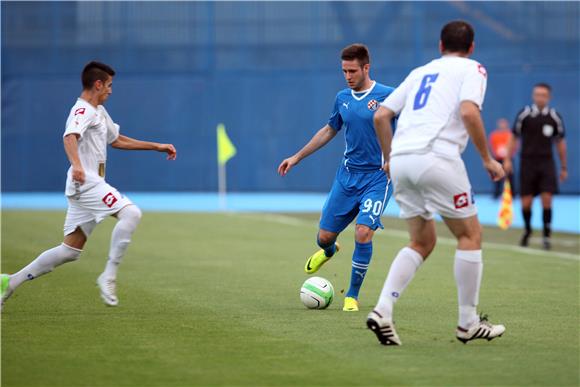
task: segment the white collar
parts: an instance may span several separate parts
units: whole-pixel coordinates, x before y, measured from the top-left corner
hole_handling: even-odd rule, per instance
[[[368,95],[374,88],[376,84],[376,80],[375,82],[374,80],[370,88],[369,89],[354,93],[356,92],[352,89],[351,90],[351,94],[354,99],[358,101],[359,101],[363,99],[368,96]],[[361,96],[359,97],[355,95],[357,94],[361,94],[359,93],[365,93]]]
[[[539,107],[535,104],[532,104],[532,113],[535,115],[537,115],[540,111]],[[548,114],[550,109],[548,105],[546,105],[541,111],[542,116],[543,115],[547,115]]]

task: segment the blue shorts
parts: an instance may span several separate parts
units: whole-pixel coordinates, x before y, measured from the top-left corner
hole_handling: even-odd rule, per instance
[[[381,216],[392,194],[392,186],[383,170],[368,173],[350,172],[342,165],[337,172],[335,180],[323,208],[319,226],[321,229],[337,233],[341,232],[357,217],[357,224],[365,225],[374,230],[382,227]]]

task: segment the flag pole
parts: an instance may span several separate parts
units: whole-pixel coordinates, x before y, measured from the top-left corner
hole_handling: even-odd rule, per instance
[[[220,211],[226,211],[227,207],[226,186],[227,179],[226,178],[226,168],[225,163],[220,163],[218,166],[218,187],[219,207]]]

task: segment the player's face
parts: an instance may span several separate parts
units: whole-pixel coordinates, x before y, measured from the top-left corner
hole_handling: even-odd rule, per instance
[[[103,104],[108,98],[112,92],[112,83],[113,79],[110,75],[105,82],[103,82],[99,80],[95,82],[95,86],[98,96],[99,104]]]
[[[533,90],[532,97],[534,104],[535,104],[540,108],[542,108],[549,104],[550,98],[550,91],[544,87],[535,87]]]
[[[361,66],[358,60],[355,59],[350,61],[346,60],[342,60],[342,68],[345,79],[349,87],[355,91],[363,90],[368,74],[370,65],[368,64]]]

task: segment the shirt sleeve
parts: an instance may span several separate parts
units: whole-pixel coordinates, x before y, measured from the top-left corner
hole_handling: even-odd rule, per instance
[[[522,129],[523,121],[529,114],[531,109],[527,106],[521,110],[520,111],[517,115],[512,129],[512,133],[517,137],[520,137]]]
[[[63,137],[64,137],[70,134],[78,134],[82,138],[87,129],[91,126],[94,113],[95,112],[91,111],[84,107],[80,107],[71,112],[69,116]]]
[[[409,92],[412,86],[411,73],[396,89],[389,94],[380,105],[392,111],[397,115],[401,112],[405,105],[406,100]]]
[[[120,126],[114,122],[108,113],[103,107],[102,111],[104,115],[107,127],[107,143],[110,144],[117,140],[119,136],[120,132]]]
[[[339,110],[339,99],[337,94],[335,101],[333,109],[331,114],[328,120],[328,125],[332,127],[336,132],[340,131],[343,125],[343,121]]]
[[[560,139],[564,138],[565,136],[565,129],[564,124],[562,118],[558,112],[554,109],[550,109],[550,114],[556,123],[556,131],[554,135],[555,138]]]
[[[460,102],[467,101],[474,102],[479,108],[481,110],[483,105],[487,84],[487,70],[480,64],[475,62],[468,69],[462,84],[460,92]]]

